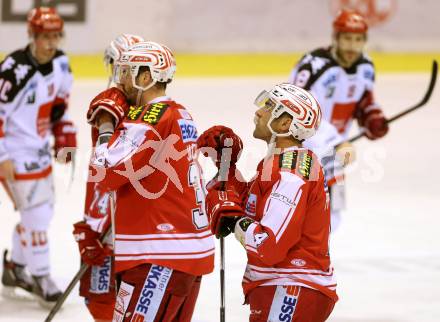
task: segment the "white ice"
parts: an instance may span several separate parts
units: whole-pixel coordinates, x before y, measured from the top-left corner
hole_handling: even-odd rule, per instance
[[[428,322],[440,321],[440,233],[439,189],[440,175],[437,167],[440,163],[440,93],[437,89],[427,106],[393,124],[387,137],[374,143],[363,139],[357,142],[358,160],[347,172],[348,207],[339,230],[333,234],[331,253],[338,279],[338,291],[340,298],[330,318],[332,322]],[[245,151],[239,165],[247,177],[251,177],[256,164],[265,152],[265,144],[252,138],[254,105],[252,100],[262,90],[284,80],[280,78],[245,78],[223,79],[193,78],[181,79],[178,75],[169,88],[170,95],[190,109],[198,125],[200,132],[215,124],[223,124],[232,127],[245,141]],[[86,171],[89,151],[89,132],[84,115],[91,98],[104,88],[106,80],[76,81],[71,98],[70,113],[79,128],[79,157],[73,185],[68,191],[70,170],[68,166],[56,165],[55,170],[57,193],[56,213],[49,232],[53,247],[51,253],[54,279],[64,288],[78,269],[79,258],[76,245],[72,237],[72,223],[81,219],[83,206]],[[429,78],[429,74],[378,75],[376,97],[388,116],[416,103],[424,93]],[[245,253],[233,237],[228,237],[226,244],[226,321],[246,321],[250,309],[242,304],[241,278],[245,265]],[[219,321],[219,273],[217,264],[215,272],[204,278],[193,321]],[[0,298],[0,322],[31,321],[43,321],[47,313],[34,302],[16,301]],[[92,321],[76,288],[53,321]],[[0,248],[9,248],[12,230],[19,217],[13,210],[2,190],[0,209],[2,223],[0,230]],[[213,174],[213,166],[206,161],[207,174]]]

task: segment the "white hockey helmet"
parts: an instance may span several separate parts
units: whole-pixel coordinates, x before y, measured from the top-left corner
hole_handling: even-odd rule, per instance
[[[121,54],[121,56],[115,63],[115,70],[114,79],[115,83],[120,83],[121,77],[124,70],[124,66],[128,66],[132,77],[133,86],[139,90],[145,91],[156,84],[157,82],[168,83],[172,80],[176,70],[176,61],[170,49],[164,45],[155,42],[147,41],[143,41],[135,44]],[[139,72],[139,68],[143,66],[148,67],[153,81],[149,86],[142,87],[136,83],[136,78]]]
[[[269,91],[264,90],[255,100],[255,105],[260,108],[265,107],[271,109],[271,117],[267,125],[273,136],[288,136],[292,135],[297,140],[302,141],[313,136],[318,129],[321,119],[321,110],[319,104],[312,94],[305,90],[289,83],[283,83],[276,86]],[[272,121],[280,117],[283,113],[287,113],[292,116],[292,121],[290,127],[289,132],[285,133],[276,133],[271,126]]]
[[[118,60],[123,52],[127,50],[131,46],[139,42],[144,41],[144,39],[138,35],[126,34],[121,34],[111,41],[109,45],[105,50],[104,55],[104,60],[106,67]]]

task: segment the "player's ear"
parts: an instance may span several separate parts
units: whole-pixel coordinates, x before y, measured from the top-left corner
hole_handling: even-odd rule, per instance
[[[291,116],[285,112],[280,118],[280,122],[279,124],[280,128],[280,132],[282,133],[286,133],[289,131],[291,123],[292,123],[292,116]]]

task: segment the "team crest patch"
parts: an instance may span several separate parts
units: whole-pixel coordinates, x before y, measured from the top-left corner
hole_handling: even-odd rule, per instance
[[[250,194],[247,201],[245,209],[246,214],[250,216],[255,216],[256,212],[256,206],[257,198],[255,194]]]
[[[162,103],[154,103],[149,106],[142,118],[143,121],[152,125],[153,125],[157,124],[165,112],[169,105]]]
[[[131,285],[124,282],[121,282],[121,283],[116,299],[115,307],[114,309],[113,322],[121,322],[123,321],[130,302],[131,298],[133,294],[134,286]]]

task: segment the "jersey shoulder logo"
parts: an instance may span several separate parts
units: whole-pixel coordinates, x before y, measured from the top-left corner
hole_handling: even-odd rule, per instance
[[[144,109],[144,106],[135,107],[131,106],[128,113],[127,114],[126,118],[127,118],[132,121],[134,121],[138,119]]]
[[[288,171],[292,172],[301,177],[302,179],[307,180],[314,178],[316,178],[317,173],[315,173],[315,161],[313,157],[309,151],[305,150],[297,150],[293,151],[288,151],[280,155],[279,164],[280,170]]]
[[[4,61],[1,66],[0,69],[1,72],[4,72],[8,70],[12,69],[12,68],[15,64],[15,60],[10,56],[8,56]]]
[[[192,142],[196,142],[198,137],[197,129],[195,124],[194,121],[185,119],[178,119],[177,121],[179,125],[181,132],[181,136],[184,143]]]
[[[142,118],[143,121],[152,125],[154,125],[158,123],[164,114],[167,109],[168,109],[169,105],[162,103],[152,103],[145,112]]]
[[[26,64],[18,64],[14,71],[16,81],[16,85],[20,85],[21,81],[25,79],[26,77],[26,76],[31,68],[31,66]]]
[[[19,93],[28,89],[28,82],[33,76],[36,70],[31,64],[26,54],[25,50],[19,50],[7,56],[0,66],[0,100],[5,103],[13,102]]]

